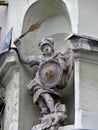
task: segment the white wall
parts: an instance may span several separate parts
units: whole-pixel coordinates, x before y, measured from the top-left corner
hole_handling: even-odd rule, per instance
[[[41,38],[43,33],[43,36],[47,36],[52,35],[52,36],[55,40],[58,46],[57,50],[62,49],[63,51],[65,43],[63,41],[61,44],[62,39],[64,39],[64,33],[74,31],[76,32],[77,30],[77,0],[74,2],[71,0],[68,3],[68,0],[64,0],[66,7],[66,11],[64,10],[65,8],[65,6],[58,6],[54,8],[52,8],[56,5],[52,3],[59,2],[60,4],[60,0],[51,0],[50,4],[52,6],[50,6],[52,10],[51,13],[53,17],[49,18],[50,17],[47,18],[46,23],[43,24],[38,32],[34,34],[34,33],[26,36],[24,40],[28,39],[29,37],[31,40],[32,35],[34,36],[34,35]],[[3,39],[8,30],[12,27],[13,27],[13,31],[12,38],[13,41],[23,32],[28,28],[30,23],[32,23],[33,18],[27,17],[25,18],[29,18],[25,23],[24,21],[25,17],[28,12],[29,7],[35,2],[38,1],[38,0],[8,0],[9,5],[7,6],[9,7],[0,7],[0,26],[2,26],[2,39]],[[32,77],[28,71],[24,66],[20,65],[19,68],[20,66],[21,73],[19,78],[21,79],[19,82],[19,94],[19,105],[19,123],[18,121],[19,130],[26,130],[31,128],[32,123],[35,125],[39,116],[39,112],[35,112],[35,110],[38,111],[32,104],[32,97],[29,97],[27,92],[26,90],[26,86],[30,79],[31,78],[32,80]],[[46,18],[45,12],[46,14],[45,9],[47,10],[47,5],[43,7],[45,8],[43,14],[45,15],[41,15],[39,16],[35,14],[37,14],[39,13],[35,12],[34,15],[30,15],[33,16],[35,15],[35,17],[33,23],[40,18],[40,16],[45,16]],[[8,125],[9,127],[10,121],[9,123],[9,118],[11,118],[11,122],[13,120],[12,115],[6,119],[8,122],[7,126]],[[33,37],[37,39],[35,40],[37,43],[38,39],[36,37]],[[8,90],[7,95],[10,95],[10,91],[9,92]],[[65,14],[67,14],[69,13],[70,18]],[[32,45],[31,41],[30,40],[29,45]],[[46,27],[47,25],[48,27],[48,30],[46,30]],[[47,15],[48,14],[51,12],[47,11]],[[13,87],[14,83],[10,86]],[[51,26],[50,28],[48,25],[52,25]],[[72,31],[71,28],[71,24],[72,26]],[[9,113],[12,111],[11,109]],[[40,10],[41,9],[37,10],[40,11]],[[7,100],[9,100],[8,97]],[[28,110],[27,108],[28,105]],[[30,121],[27,120],[29,119]],[[68,11],[67,9],[68,7]],[[29,109],[29,113],[28,111]]]
[[[71,22],[72,26],[72,32],[74,33],[78,33],[78,24],[79,20],[78,7],[78,0],[63,0],[66,4],[68,9]]]
[[[80,0],[78,1],[79,5],[79,33],[81,34],[90,36],[95,37],[97,38],[98,36],[98,0]]]
[[[29,8],[31,4],[39,0],[28,0],[30,1],[23,0],[19,1],[21,0],[8,0],[9,5],[7,6],[9,7],[1,7],[0,5],[0,26],[2,26],[2,39],[3,39],[8,30],[12,27],[13,27],[13,40],[18,37],[21,33],[22,29],[22,27],[24,16],[28,8],[28,6]],[[70,16],[72,24],[72,28],[73,32],[77,32],[77,19],[78,15],[77,10],[78,9],[77,6],[77,0],[74,0],[74,3],[73,0],[63,0],[67,6]],[[5,19],[6,17],[6,21]]]

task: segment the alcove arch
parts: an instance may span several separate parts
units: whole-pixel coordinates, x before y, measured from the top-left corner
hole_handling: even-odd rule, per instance
[[[37,46],[39,42],[43,37],[47,37],[51,36],[51,37],[55,35],[55,37],[54,39],[56,44],[55,45],[55,46],[58,51],[61,47],[61,51],[63,47],[64,49],[65,43],[64,39],[72,32],[71,23],[67,7],[65,3],[61,0],[38,0],[30,6],[25,14],[23,22],[22,31],[22,33],[26,31],[32,24],[41,21],[43,21],[39,29],[35,31],[30,33],[23,38],[22,43],[23,41],[22,47],[23,45],[24,50],[27,55],[32,54],[38,54],[39,52],[38,48]],[[58,50],[58,45],[59,47],[59,49]],[[59,43],[57,42],[59,41]],[[59,45],[57,44],[61,44]]]

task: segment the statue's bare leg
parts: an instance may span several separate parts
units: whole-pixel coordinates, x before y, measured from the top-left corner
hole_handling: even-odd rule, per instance
[[[42,95],[41,93],[42,98],[44,99],[47,106],[51,114],[52,113],[55,111],[55,106],[53,98],[51,97],[52,96],[47,93],[43,93]]]
[[[41,108],[41,112],[44,116],[45,115],[49,113],[49,109],[47,107],[45,102],[42,98],[41,96],[38,100],[39,107]]]

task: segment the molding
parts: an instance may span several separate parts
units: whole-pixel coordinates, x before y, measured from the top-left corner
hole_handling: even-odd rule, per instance
[[[79,60],[92,63],[98,64],[98,39],[88,36],[84,35],[74,34],[74,33],[70,35],[66,40],[69,40],[71,45],[72,45],[73,51],[74,56],[75,60]]]
[[[73,53],[75,60],[83,61],[92,63],[97,64],[98,64],[98,52],[90,51],[83,49],[75,49],[74,48]]]
[[[0,58],[4,57],[4,60],[1,65],[0,70],[0,78],[1,82],[4,86],[3,87],[7,85],[11,79],[13,75],[14,72],[18,71],[18,67],[19,69],[17,62],[16,63],[15,51],[11,51],[7,53],[6,53],[0,57]]]
[[[75,130],[94,130],[92,129],[87,129],[82,128],[78,129],[72,129]]]

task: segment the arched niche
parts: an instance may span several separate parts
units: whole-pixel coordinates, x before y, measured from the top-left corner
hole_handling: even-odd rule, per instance
[[[22,48],[26,55],[37,55],[41,52],[40,51],[38,47],[38,44],[43,37],[53,37],[53,38],[55,42],[55,49],[58,53],[58,51],[64,52],[66,49],[66,43],[64,40],[66,37],[72,33],[72,31],[70,19],[67,8],[64,2],[60,0],[38,0],[38,1],[31,5],[28,9],[24,17],[23,23],[22,32],[23,33],[28,30],[29,26],[39,21],[43,21],[40,28],[37,30],[33,32],[29,33],[23,38],[22,39]],[[26,112],[26,116],[29,117],[29,120],[25,120],[21,123],[25,124],[25,129],[31,128],[32,125],[36,124],[39,116],[39,110],[36,109],[34,104],[33,109],[32,107],[32,103],[31,105],[30,100],[33,100],[29,97],[29,95],[27,99],[27,93],[25,89],[26,88],[26,84],[32,79],[32,74],[30,74],[31,72],[35,72],[34,71],[27,69],[29,68],[25,69],[24,68],[23,66],[21,77],[20,90],[22,94],[20,96],[20,100],[22,100],[22,102],[20,105],[20,112],[21,114],[19,118],[21,122],[23,119]],[[70,97],[70,99],[67,100],[67,105],[72,111],[74,106],[73,103],[73,93],[72,91],[71,95],[67,96],[68,98]],[[74,117],[72,112],[68,112],[69,114],[69,124],[71,124],[73,123],[73,119]],[[67,99],[65,95],[65,90],[63,91],[64,99],[63,97],[65,104],[65,99]],[[23,106],[27,106],[24,104],[28,104],[28,109],[25,107]],[[22,87],[25,86],[25,88]],[[30,73],[28,73],[29,71]],[[22,124],[21,125],[22,127]]]
[[[38,1],[31,5],[28,9],[24,17],[22,31],[23,34],[30,26],[31,25],[39,21],[43,21],[40,28],[37,30],[26,35],[22,40],[23,44],[22,45],[26,54],[28,55],[35,54],[39,54],[39,50],[37,44],[38,46],[39,41],[44,37],[48,37],[51,36],[51,37],[55,35],[55,39],[54,37],[55,42],[55,46],[58,51],[58,47],[59,45],[59,50],[63,48],[64,50],[65,42],[64,40],[72,31],[70,19],[67,8],[64,2],[60,0],[38,0]]]

